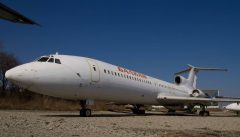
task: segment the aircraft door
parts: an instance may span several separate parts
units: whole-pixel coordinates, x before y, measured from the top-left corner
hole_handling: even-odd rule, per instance
[[[100,78],[100,73],[99,68],[97,64],[94,60],[87,60],[90,67],[91,75],[91,81],[94,82],[99,82]]]

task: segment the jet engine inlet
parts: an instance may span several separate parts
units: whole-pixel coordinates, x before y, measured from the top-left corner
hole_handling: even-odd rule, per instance
[[[181,76],[176,76],[175,79],[175,83],[178,85],[182,85],[186,84],[188,80],[185,78]]]

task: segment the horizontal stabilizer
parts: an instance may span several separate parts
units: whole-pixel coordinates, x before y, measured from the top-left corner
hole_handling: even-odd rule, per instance
[[[209,68],[195,67],[191,65],[187,65],[190,67],[188,69],[175,73],[175,75],[179,75],[185,73],[190,72],[192,69],[197,72],[200,71],[229,71],[227,69],[217,68]]]

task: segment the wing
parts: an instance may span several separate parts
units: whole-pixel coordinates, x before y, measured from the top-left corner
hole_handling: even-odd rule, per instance
[[[33,21],[22,15],[16,11],[12,9],[11,9],[3,4],[1,2],[0,4],[0,18],[13,22],[28,24],[32,24],[39,25],[39,24]]]
[[[157,101],[158,99],[158,102],[162,105],[187,105],[191,104],[198,105],[204,105],[209,106],[215,104],[213,103],[224,102],[240,102],[240,99],[238,98],[223,98],[225,97],[217,98],[206,98],[190,97],[185,97],[169,96],[158,96]]]

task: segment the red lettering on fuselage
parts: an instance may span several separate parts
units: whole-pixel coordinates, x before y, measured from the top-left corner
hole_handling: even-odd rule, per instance
[[[147,79],[147,76],[143,74],[133,71],[126,69],[127,68],[118,67],[118,70],[123,73],[130,74],[134,76],[135,76]]]
[[[118,69],[120,72],[124,72],[123,68],[119,67],[118,66]]]

